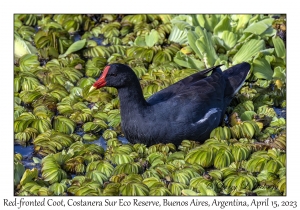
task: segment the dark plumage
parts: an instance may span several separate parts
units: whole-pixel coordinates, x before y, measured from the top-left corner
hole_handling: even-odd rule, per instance
[[[210,132],[222,122],[226,108],[231,101],[234,95],[241,87],[250,69],[250,65],[245,62],[234,66],[222,72],[218,66],[199,72],[187,77],[168,87],[154,94],[147,100],[144,99],[138,78],[129,66],[121,64],[111,64],[106,67],[98,81],[94,83],[91,90],[107,86],[117,88],[120,100],[121,108],[121,121],[122,129],[129,142],[134,143],[142,143],[148,145],[159,143],[173,143],[178,146],[183,139],[193,140],[201,142],[209,138]],[[211,76],[206,74],[212,71]]]

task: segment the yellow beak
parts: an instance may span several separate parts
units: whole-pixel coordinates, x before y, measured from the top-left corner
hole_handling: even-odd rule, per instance
[[[95,88],[97,87],[92,86],[91,87],[89,90],[89,93],[98,88]]]

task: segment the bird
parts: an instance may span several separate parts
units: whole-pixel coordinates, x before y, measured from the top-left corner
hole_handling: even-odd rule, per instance
[[[212,67],[193,74],[153,94],[146,100],[143,95],[142,89],[140,85],[139,79],[131,68],[125,64],[115,63],[107,65],[99,78],[91,87],[89,92],[104,87],[113,87],[117,89],[120,102],[121,125],[122,131],[126,139],[132,144],[139,143],[149,146],[160,143],[164,144],[171,143],[175,145],[180,145],[183,140],[192,140],[202,143],[210,137],[211,131],[220,125],[223,121],[225,115],[225,111],[235,95],[242,86],[250,70],[250,64],[246,62],[242,62],[223,71],[221,69],[221,65]]]

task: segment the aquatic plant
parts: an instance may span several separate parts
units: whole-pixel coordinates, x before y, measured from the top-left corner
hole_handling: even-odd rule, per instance
[[[278,19],[272,15],[204,14],[173,15],[145,14],[123,15],[106,14],[102,15],[66,14],[47,15],[17,14],[14,19],[14,142],[23,146],[34,145],[34,168],[30,169],[23,163],[24,159],[19,153],[14,155],[14,177],[15,195],[38,195],[42,196],[61,195],[93,196],[146,195],[156,196],[179,195],[186,196],[206,195],[210,196],[223,195],[286,195],[286,121],[284,113],[278,113],[279,109],[284,111],[286,107],[286,21],[284,15]],[[173,144],[156,144],[148,147],[142,144],[131,144],[124,142],[121,126],[120,105],[117,90],[108,87],[90,92],[90,87],[100,75],[105,65],[113,63],[124,63],[131,67],[139,79],[145,98],[185,77],[206,68],[221,64],[222,71],[245,60],[251,64],[251,69],[244,84],[227,109],[224,122],[212,131],[209,138],[201,145],[191,139],[182,141],[178,148]]]

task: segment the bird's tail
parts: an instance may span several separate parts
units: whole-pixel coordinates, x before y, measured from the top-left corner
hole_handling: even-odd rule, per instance
[[[231,67],[223,72],[224,77],[225,75],[226,84],[225,93],[225,97],[229,97],[230,98],[234,96],[239,90],[242,86],[249,72],[250,68],[251,67],[249,63],[245,62],[244,62],[242,63],[241,63]]]

